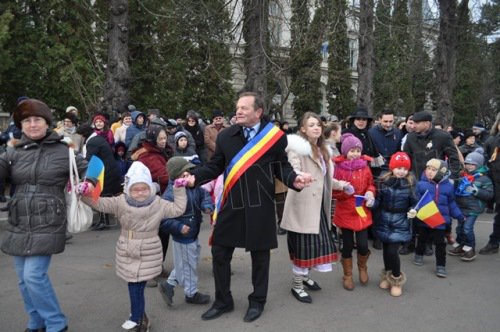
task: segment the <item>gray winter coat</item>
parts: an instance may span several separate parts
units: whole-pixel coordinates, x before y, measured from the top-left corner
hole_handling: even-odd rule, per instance
[[[16,190],[9,204],[9,224],[1,242],[1,250],[7,254],[17,256],[48,255],[60,253],[65,249],[66,217],[66,204],[64,191],[69,178],[69,160],[68,147],[56,132],[52,132],[38,143],[31,140],[24,135],[0,156],[0,182],[10,175],[12,184],[16,186]],[[76,160],[79,172],[83,174],[87,165],[86,161],[77,156]]]

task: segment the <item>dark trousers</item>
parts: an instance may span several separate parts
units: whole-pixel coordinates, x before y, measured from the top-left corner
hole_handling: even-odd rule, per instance
[[[395,277],[400,277],[400,260],[398,251],[399,249],[399,243],[383,243],[383,253],[384,267],[386,271],[392,271],[392,275]]]
[[[235,247],[226,247],[214,245],[212,247],[213,267],[215,287],[215,301],[213,306],[220,309],[234,306],[234,304],[230,288],[231,278],[231,261]],[[250,307],[258,307],[263,308],[266,302],[267,297],[269,276],[270,254],[269,250],[251,251],[252,267],[252,283],[254,291],[248,297]]]
[[[352,258],[352,252],[354,245],[354,233],[356,236],[356,243],[358,255],[359,254],[363,256],[367,255],[369,251],[368,248],[368,231],[369,230],[365,229],[361,231],[355,232],[349,229],[342,228],[342,239],[343,243],[342,250],[342,258]]]
[[[165,261],[167,251],[169,244],[170,233],[167,232],[163,230],[162,232],[161,227],[158,234],[159,235],[161,242],[162,246],[163,262]]]
[[[445,234],[445,230],[426,228],[428,227],[418,227],[418,231],[417,246],[415,250],[415,255],[423,256],[424,254],[426,244],[432,243],[436,246],[435,252],[436,262],[436,266],[446,266],[446,251]]]
[[[495,209],[496,211],[495,218],[494,216],[493,231],[489,237],[489,243],[493,245],[498,246],[500,243],[500,204],[497,204]]]

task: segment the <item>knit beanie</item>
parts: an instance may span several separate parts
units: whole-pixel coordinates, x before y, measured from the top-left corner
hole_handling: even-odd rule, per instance
[[[390,170],[392,171],[393,169],[402,167],[408,170],[411,169],[411,161],[408,155],[404,152],[395,152],[397,153],[393,154],[390,160],[389,165]]]
[[[429,160],[426,164],[426,166],[429,166],[434,168],[438,171],[437,172],[433,179],[434,181],[438,182],[445,176],[448,171],[448,167],[446,161],[434,158]]]
[[[357,137],[350,133],[346,133],[341,136],[341,153],[345,156],[347,156],[347,154],[351,149],[358,148],[362,151],[363,147],[362,143]]]
[[[139,183],[144,183],[149,186],[151,191],[151,195],[156,195],[156,187],[153,183],[150,171],[143,163],[139,161],[134,161],[130,167],[125,176],[124,190],[125,194],[130,195],[130,189],[132,185]]]
[[[475,135],[473,131],[469,129],[465,131],[464,134],[464,138],[465,140],[470,137],[475,137]]]
[[[197,166],[195,166],[195,165],[189,162],[189,161],[182,157],[173,157],[168,160],[167,165],[167,171],[169,175],[170,179],[176,179],[180,177],[184,172]]]
[[[107,120],[105,116],[101,114],[98,114],[94,116],[92,121],[93,125],[97,120],[101,120],[103,123],[107,123]]]
[[[484,165],[484,159],[483,155],[477,152],[470,152],[466,157],[464,163],[467,164],[472,164],[478,166],[476,167],[480,167]]]
[[[41,117],[44,118],[49,127],[52,123],[52,113],[49,107],[43,102],[39,100],[35,99],[25,99],[20,102],[16,107],[14,111],[13,117],[15,125],[19,128],[22,128],[21,121],[31,116]]]
[[[188,138],[187,137],[186,133],[184,133],[183,131],[179,131],[175,134],[174,139],[176,146],[178,141],[178,140],[183,137],[184,137]]]

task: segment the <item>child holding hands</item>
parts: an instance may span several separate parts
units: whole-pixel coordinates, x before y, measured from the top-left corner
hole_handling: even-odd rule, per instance
[[[164,219],[161,225],[162,229],[171,234],[173,239],[174,268],[166,281],[162,281],[159,285],[159,290],[168,306],[173,304],[174,288],[177,284],[184,288],[185,299],[187,303],[196,304],[207,304],[210,299],[209,295],[198,292],[198,265],[201,248],[198,237],[202,220],[201,211],[210,214],[214,209],[214,205],[210,196],[206,190],[201,187],[187,188],[187,205],[185,213],[181,216]],[[173,189],[174,179],[183,180],[187,175],[187,171],[196,166],[182,157],[173,157],[167,163],[167,168],[171,179],[168,185],[167,189],[163,195],[163,199],[170,201],[174,201]]]
[[[348,133],[341,136],[341,149],[342,155],[334,159],[336,165],[334,175],[335,180],[342,180],[350,183],[351,185],[345,187],[344,191],[334,191],[333,196],[337,199],[337,203],[334,215],[334,221],[337,227],[341,229],[343,245],[342,250],[342,264],[344,272],[343,281],[343,287],[347,290],[354,290],[354,285],[352,274],[352,252],[354,245],[354,235],[356,235],[357,253],[357,262],[359,273],[359,280],[362,285],[367,284],[369,278],[367,271],[367,262],[370,252],[368,249],[368,233],[367,229],[372,223],[372,218],[371,211],[362,207],[358,208],[365,212],[360,214],[356,208],[356,199],[354,195],[360,195],[365,197],[366,203],[366,207],[372,207],[375,201],[375,188],[371,171],[369,167],[369,161],[373,158],[361,154],[363,146],[360,140],[352,134]]]
[[[101,197],[95,202],[89,197],[94,187],[87,182],[82,183],[78,191],[84,196],[82,200],[96,210],[101,212],[115,214],[121,226],[121,232],[116,247],[116,274],[128,283],[131,306],[131,316],[121,325],[126,331],[141,332],[149,331],[150,323],[145,311],[144,291],[147,280],[153,279],[162,272],[162,247],[158,233],[160,222],[163,218],[181,216],[186,207],[186,189],[183,187],[195,181],[192,177],[174,184],[173,192],[174,202],[164,200],[156,195],[156,187],[153,183],[149,169],[140,162],[136,161],[132,164],[125,177],[124,193],[119,196],[111,197]]]

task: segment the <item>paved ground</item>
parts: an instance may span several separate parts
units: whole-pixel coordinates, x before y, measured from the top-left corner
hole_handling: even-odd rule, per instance
[[[146,309],[152,323],[151,332],[166,331],[359,331],[365,332],[390,331],[498,331],[500,324],[500,255],[480,256],[474,262],[466,263],[448,255],[448,278],[440,279],[434,276],[434,257],[425,257],[425,266],[419,267],[412,265],[410,256],[402,256],[402,269],[408,274],[408,282],[404,289],[404,296],[392,299],[387,292],[378,288],[378,274],[382,266],[381,251],[374,250],[369,262],[370,283],[366,287],[357,286],[353,293],[343,289],[341,284],[342,268],[338,263],[330,274],[312,273],[312,277],[320,283],[324,290],[312,294],[314,304],[301,304],[290,295],[291,276],[286,244],[286,236],[280,236],[280,247],[272,252],[270,287],[268,301],[263,316],[253,323],[244,323],[242,319],[247,307],[247,295],[251,292],[249,255],[242,250],[236,250],[233,261],[233,272],[232,287],[236,310],[213,321],[205,322],[199,316],[210,307],[185,304],[181,288],[175,288],[174,307],[166,306],[156,288],[147,288],[146,293]],[[117,228],[108,231],[83,233],[75,236],[64,253],[53,257],[50,274],[62,306],[70,322],[70,331],[121,331],[120,325],[129,315],[129,304],[126,283],[116,277],[114,269],[114,246],[119,232]],[[21,331],[25,329],[26,319],[18,289],[12,259],[0,253],[0,331]],[[213,283],[209,248],[206,244],[209,230],[205,222],[200,236],[203,246],[202,257],[199,268],[201,291],[213,294]],[[491,222],[493,215],[482,215],[476,227],[478,246],[484,245],[492,228]],[[170,254],[165,267],[171,268],[172,264]],[[4,217],[0,222],[0,232],[6,222]]]

